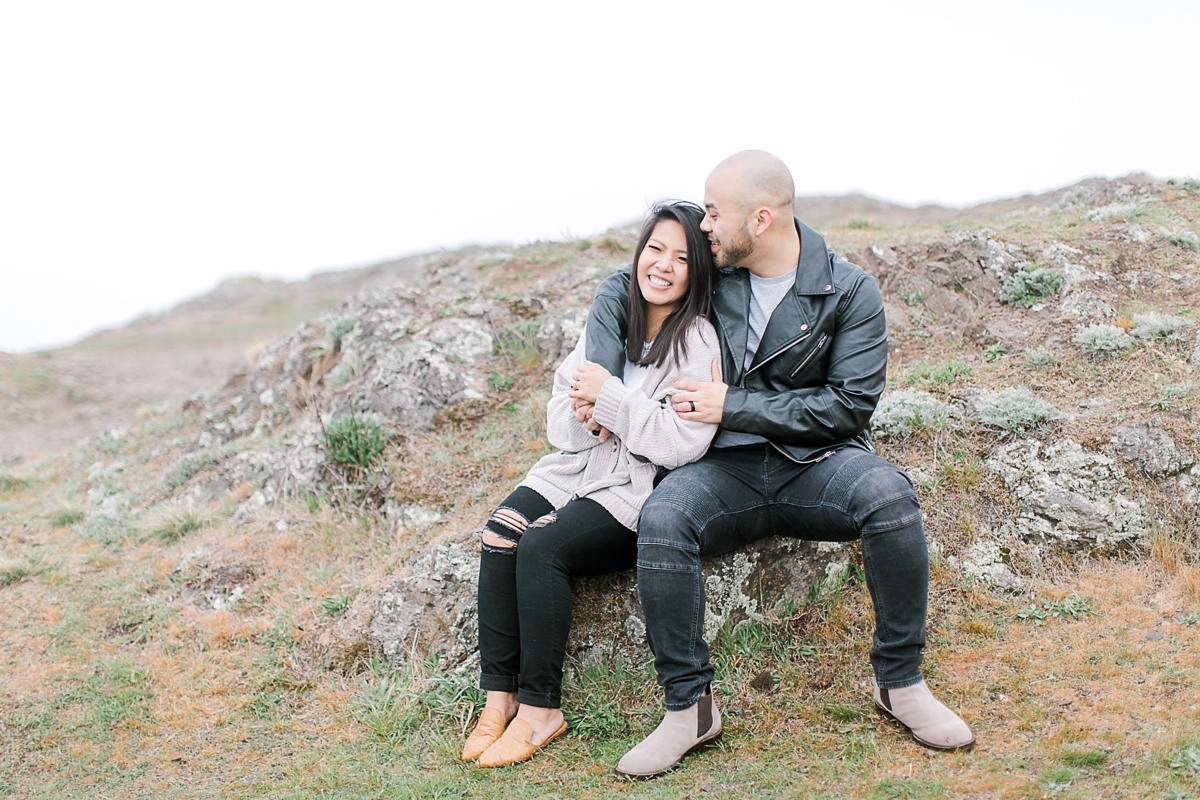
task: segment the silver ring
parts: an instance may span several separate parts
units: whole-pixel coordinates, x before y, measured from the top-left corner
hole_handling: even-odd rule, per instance
[[[695,412],[696,410],[696,406],[694,401],[689,401],[691,408],[691,412]]]

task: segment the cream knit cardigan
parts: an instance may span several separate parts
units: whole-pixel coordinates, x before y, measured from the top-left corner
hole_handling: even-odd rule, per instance
[[[672,469],[700,458],[707,450],[718,428],[716,424],[680,420],[668,399],[677,380],[711,381],[711,362],[721,356],[716,332],[708,320],[698,319],[687,333],[687,354],[679,365],[670,357],[662,364],[649,370],[639,388],[627,389],[619,378],[611,377],[601,388],[592,417],[614,434],[603,444],[575,419],[568,392],[574,370],[585,360],[585,335],[556,371],[547,413],[547,437],[560,452],[542,457],[520,484],[538,492],[557,509],[576,498],[588,497],[603,506],[618,522],[636,532],[641,507],[652,491],[658,468]]]

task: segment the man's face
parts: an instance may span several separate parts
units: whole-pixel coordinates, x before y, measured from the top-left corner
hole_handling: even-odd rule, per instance
[[[721,268],[738,266],[754,252],[754,240],[751,235],[746,217],[722,189],[720,177],[713,174],[706,183],[704,202],[706,212],[700,227],[708,236],[716,265]]]

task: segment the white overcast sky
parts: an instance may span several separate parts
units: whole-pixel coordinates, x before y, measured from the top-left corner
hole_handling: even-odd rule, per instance
[[[1200,27],[1200,2],[776,2],[339,2],[38,2],[0,6],[0,351],[53,346],[206,291],[233,274],[295,278],[441,247],[587,235],[638,217],[656,197],[699,198],[707,171],[728,153],[747,148],[769,149],[791,165],[800,194],[862,192],[894,201],[960,205],[1140,170],[1162,177],[1200,174],[1200,68],[1192,41]]]

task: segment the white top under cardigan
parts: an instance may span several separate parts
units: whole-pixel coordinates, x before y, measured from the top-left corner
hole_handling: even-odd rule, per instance
[[[614,434],[603,444],[575,419],[568,393],[572,374],[585,359],[585,334],[555,373],[553,391],[547,410],[547,437],[561,451],[541,458],[521,483],[539,493],[557,509],[576,498],[587,497],[602,505],[618,522],[636,532],[641,507],[652,490],[658,467],[671,469],[696,460],[706,452],[716,432],[717,424],[680,420],[668,398],[674,393],[673,383],[680,380],[711,381],[711,362],[721,356],[716,332],[707,320],[699,319],[686,334],[687,354],[679,365],[670,357],[661,365],[650,368],[638,388],[628,388],[615,376],[602,385],[592,418]]]

